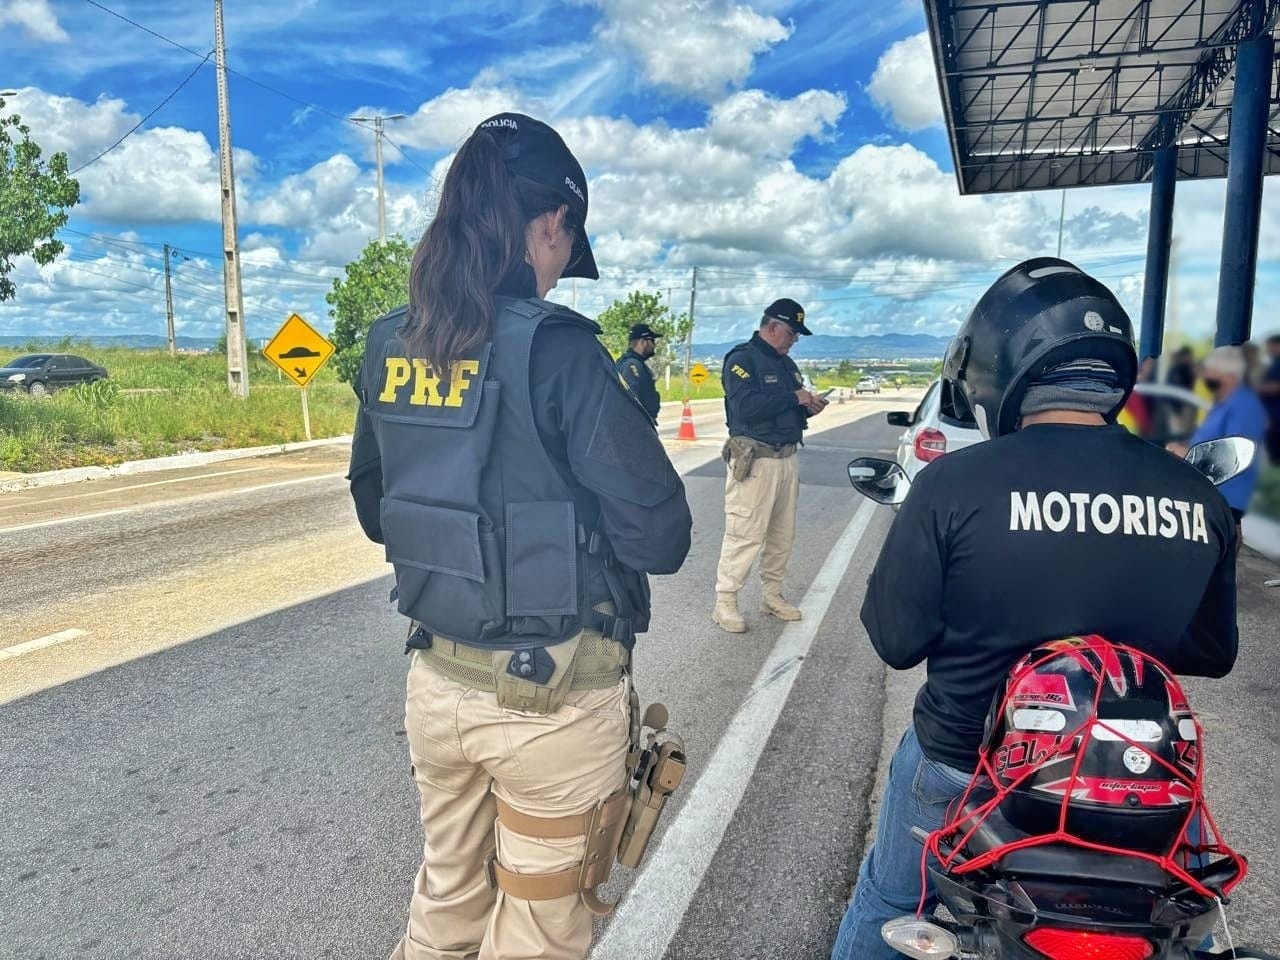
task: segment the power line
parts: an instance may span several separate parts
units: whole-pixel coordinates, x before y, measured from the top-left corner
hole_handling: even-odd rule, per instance
[[[90,160],[71,171],[73,176],[104,157],[121,144],[130,136],[145,124],[168,103],[191,81],[207,62],[213,52],[212,50],[205,54],[201,61],[181,83],[152,110],[115,142]]]

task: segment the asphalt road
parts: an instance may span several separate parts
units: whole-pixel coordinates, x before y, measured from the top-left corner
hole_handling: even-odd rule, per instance
[[[324,448],[299,455],[0,496],[0,546],[7,630],[0,643],[0,958],[381,958],[399,937],[421,843],[401,721],[405,662],[380,550],[360,538],[340,477],[345,450]],[[853,418],[894,407],[890,399],[839,405],[803,452],[799,536],[787,590],[812,616],[790,627],[755,613],[756,587],[743,595],[751,632],[724,635],[708,619],[722,526],[721,415],[714,405],[694,408],[700,441],[671,447],[686,481],[695,519],[693,550],[681,574],[655,580],[655,621],[637,649],[637,675],[645,700],[664,700],[685,739],[696,781],[681,791],[645,871],[620,871],[612,892],[630,891],[617,915],[601,927],[595,958],[824,958],[861,856],[885,748],[903,729],[913,676],[885,675],[857,621],[862,588],[892,515],[855,498],[842,469],[853,454],[889,450],[895,435],[879,418]],[[1218,814],[1233,842],[1251,854],[1256,869],[1231,913],[1235,935],[1279,949],[1280,854],[1275,851],[1279,596],[1264,597],[1259,583],[1276,565],[1245,557],[1241,570],[1245,641],[1240,670],[1222,684],[1194,684],[1192,696],[1209,718],[1208,747]]]

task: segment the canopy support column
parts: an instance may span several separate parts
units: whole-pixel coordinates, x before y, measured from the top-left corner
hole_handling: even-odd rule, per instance
[[[1178,149],[1176,145],[1159,148],[1154,153],[1148,241],[1140,339],[1139,360],[1159,357],[1162,351],[1170,260]]]

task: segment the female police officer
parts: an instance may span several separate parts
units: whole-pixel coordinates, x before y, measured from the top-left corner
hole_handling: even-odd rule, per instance
[[[405,720],[427,842],[397,958],[584,958],[589,946],[595,886],[614,852],[594,850],[586,837],[625,808],[624,761],[629,746],[629,649],[650,618],[646,573],[675,573],[689,549],[691,520],[682,486],[644,412],[621,383],[592,321],[541,298],[565,276],[599,278],[585,228],[588,192],[583,170],[554,129],[525,115],[501,114],[481,123],[459,150],[445,178],[436,215],[414,253],[408,305],[374,322],[356,385],[360,401],[349,480],[361,524],[394,566],[399,610],[412,620]]]

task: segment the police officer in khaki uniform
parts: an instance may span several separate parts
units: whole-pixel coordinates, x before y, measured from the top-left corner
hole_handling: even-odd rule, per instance
[[[724,359],[722,373],[729,438],[722,453],[729,467],[725,491],[725,532],[717,575],[714,621],[731,634],[745,632],[748,627],[738,608],[737,597],[758,554],[763,585],[761,611],[784,620],[799,620],[802,612],[783,597],[782,586],[794,540],[799,479],[796,453],[809,418],[826,408],[827,400],[804,389],[802,374],[788,353],[800,336],[812,334],[804,323],[804,309],[793,299],[779,299],[766,308],[759,327],[750,340],[733,348]]]
[[[605,909],[595,895],[635,816],[627,775],[638,754],[628,668],[634,638],[649,627],[648,573],[675,573],[689,549],[691,521],[684,491],[644,410],[622,383],[592,321],[543,298],[564,276],[599,277],[585,228],[588,194],[582,169],[554,129],[525,115],[503,114],[484,121],[460,148],[444,180],[437,213],[415,252],[407,305],[373,323],[355,387],[360,400],[349,477],[359,521],[394,566],[399,610],[411,620],[405,722],[426,840],[403,938],[392,956],[406,960],[582,960],[589,948],[593,915]]]

